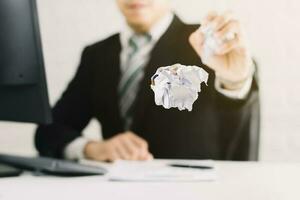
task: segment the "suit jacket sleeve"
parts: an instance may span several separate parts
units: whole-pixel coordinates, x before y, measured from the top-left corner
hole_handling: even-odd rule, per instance
[[[184,39],[185,48],[179,49],[180,53],[177,55],[185,55],[186,59],[181,62],[186,63],[190,61],[192,65],[196,64],[197,65],[202,66],[212,75],[209,81],[212,81],[207,85],[211,90],[211,104],[214,109],[215,123],[218,130],[217,141],[218,154],[217,159],[226,160],[258,160],[259,131],[260,127],[260,116],[259,93],[258,75],[257,64],[254,59],[254,64],[256,68],[250,91],[244,99],[233,99],[217,91],[215,87],[214,88],[215,78],[214,71],[207,67],[201,62],[199,62],[199,57],[189,43]],[[191,33],[197,29],[200,25],[191,25],[182,36],[184,38],[188,38]],[[185,52],[191,52],[188,54]]]
[[[258,83],[257,70],[256,66],[256,71],[253,80],[250,92],[246,98],[238,100],[229,98],[217,92],[216,95],[216,107],[218,114],[218,121],[220,132],[220,138],[221,159],[228,160],[258,160],[259,127],[260,123],[259,106]]]
[[[37,149],[42,156],[61,158],[63,157],[63,151],[66,145],[81,135],[82,130],[86,127],[92,116],[92,112],[90,98],[90,73],[91,73],[88,65],[86,61],[87,57],[88,47],[83,52],[80,64],[75,76],[68,86],[66,90],[63,94],[61,98],[54,107],[52,111],[53,119],[53,123],[50,125],[40,125],[37,129],[35,137],[35,144]]]

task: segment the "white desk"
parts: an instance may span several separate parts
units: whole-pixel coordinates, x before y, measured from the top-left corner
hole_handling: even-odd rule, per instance
[[[36,177],[29,175],[25,175],[18,178],[5,178],[0,179],[0,200],[12,200],[16,199],[31,200],[35,199],[44,200],[88,200],[97,199],[101,200],[105,199],[132,200],[191,200],[195,199],[200,200],[293,200],[300,200],[300,163],[296,164],[237,162],[217,162],[216,164],[218,171],[218,180],[214,182],[173,183],[167,182],[163,183],[139,182],[108,182],[105,177],[98,176],[92,177],[70,178],[48,177]]]

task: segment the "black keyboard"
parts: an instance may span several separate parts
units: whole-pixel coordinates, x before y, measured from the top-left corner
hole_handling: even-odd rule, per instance
[[[22,172],[22,170],[16,168],[8,165],[2,164],[0,164],[0,178],[6,177],[10,177],[19,176]]]
[[[16,156],[4,154],[0,154],[0,163],[15,167],[21,169],[33,171],[40,173],[62,176],[76,176],[99,175],[103,175],[107,172],[106,169],[98,167],[85,165],[74,162],[57,159],[42,157],[30,157]]]

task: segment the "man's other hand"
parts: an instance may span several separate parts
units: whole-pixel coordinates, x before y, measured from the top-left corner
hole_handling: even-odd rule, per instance
[[[221,41],[225,39],[229,35],[234,35],[234,37],[225,42],[220,46],[216,50],[215,54],[204,60],[201,61],[216,72],[216,76],[227,89],[238,89],[242,86],[244,81],[252,75],[252,60],[250,55],[249,50],[246,44],[246,38],[241,26],[241,24],[238,20],[234,19],[231,12],[227,12],[223,14],[219,14],[215,12],[211,12],[202,22],[201,27],[193,33],[191,34],[189,39],[190,43],[199,56],[202,58],[204,54],[204,45],[205,37],[202,31],[203,28],[210,27],[213,29],[215,38]]]
[[[153,159],[152,154],[148,150],[148,145],[146,141],[132,132],[126,132],[117,135],[107,140],[97,142],[93,141],[89,142],[85,147],[84,151],[85,157],[95,160],[104,161],[109,161],[111,162],[119,159],[126,160],[146,160]]]

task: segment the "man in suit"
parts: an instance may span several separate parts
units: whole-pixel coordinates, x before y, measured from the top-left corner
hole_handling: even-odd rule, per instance
[[[44,156],[72,159],[84,158],[113,161],[117,159],[136,160],[145,160],[154,158],[179,158],[249,160],[251,135],[258,134],[258,86],[253,71],[253,63],[245,43],[245,37],[241,29],[240,22],[232,18],[230,13],[220,14],[211,12],[202,23],[202,27],[209,26],[215,30],[215,35],[219,40],[223,39],[231,32],[235,37],[227,41],[217,49],[216,54],[205,60],[202,60],[204,36],[202,32],[198,29],[199,25],[186,25],[171,10],[169,0],[117,0],[118,5],[126,20],[128,26],[125,30],[106,39],[89,46],[84,49],[79,67],[75,76],[62,96],[53,109],[54,122],[50,125],[41,125],[37,131],[35,141],[40,154]],[[180,63],[186,65],[196,65],[205,69],[209,74],[208,86],[203,87],[198,99],[194,104],[191,112],[174,109],[167,110],[155,105],[154,96],[150,88],[150,79],[158,67],[170,65]],[[103,141],[91,141],[81,136],[82,131],[92,118],[96,118],[102,126]]]

